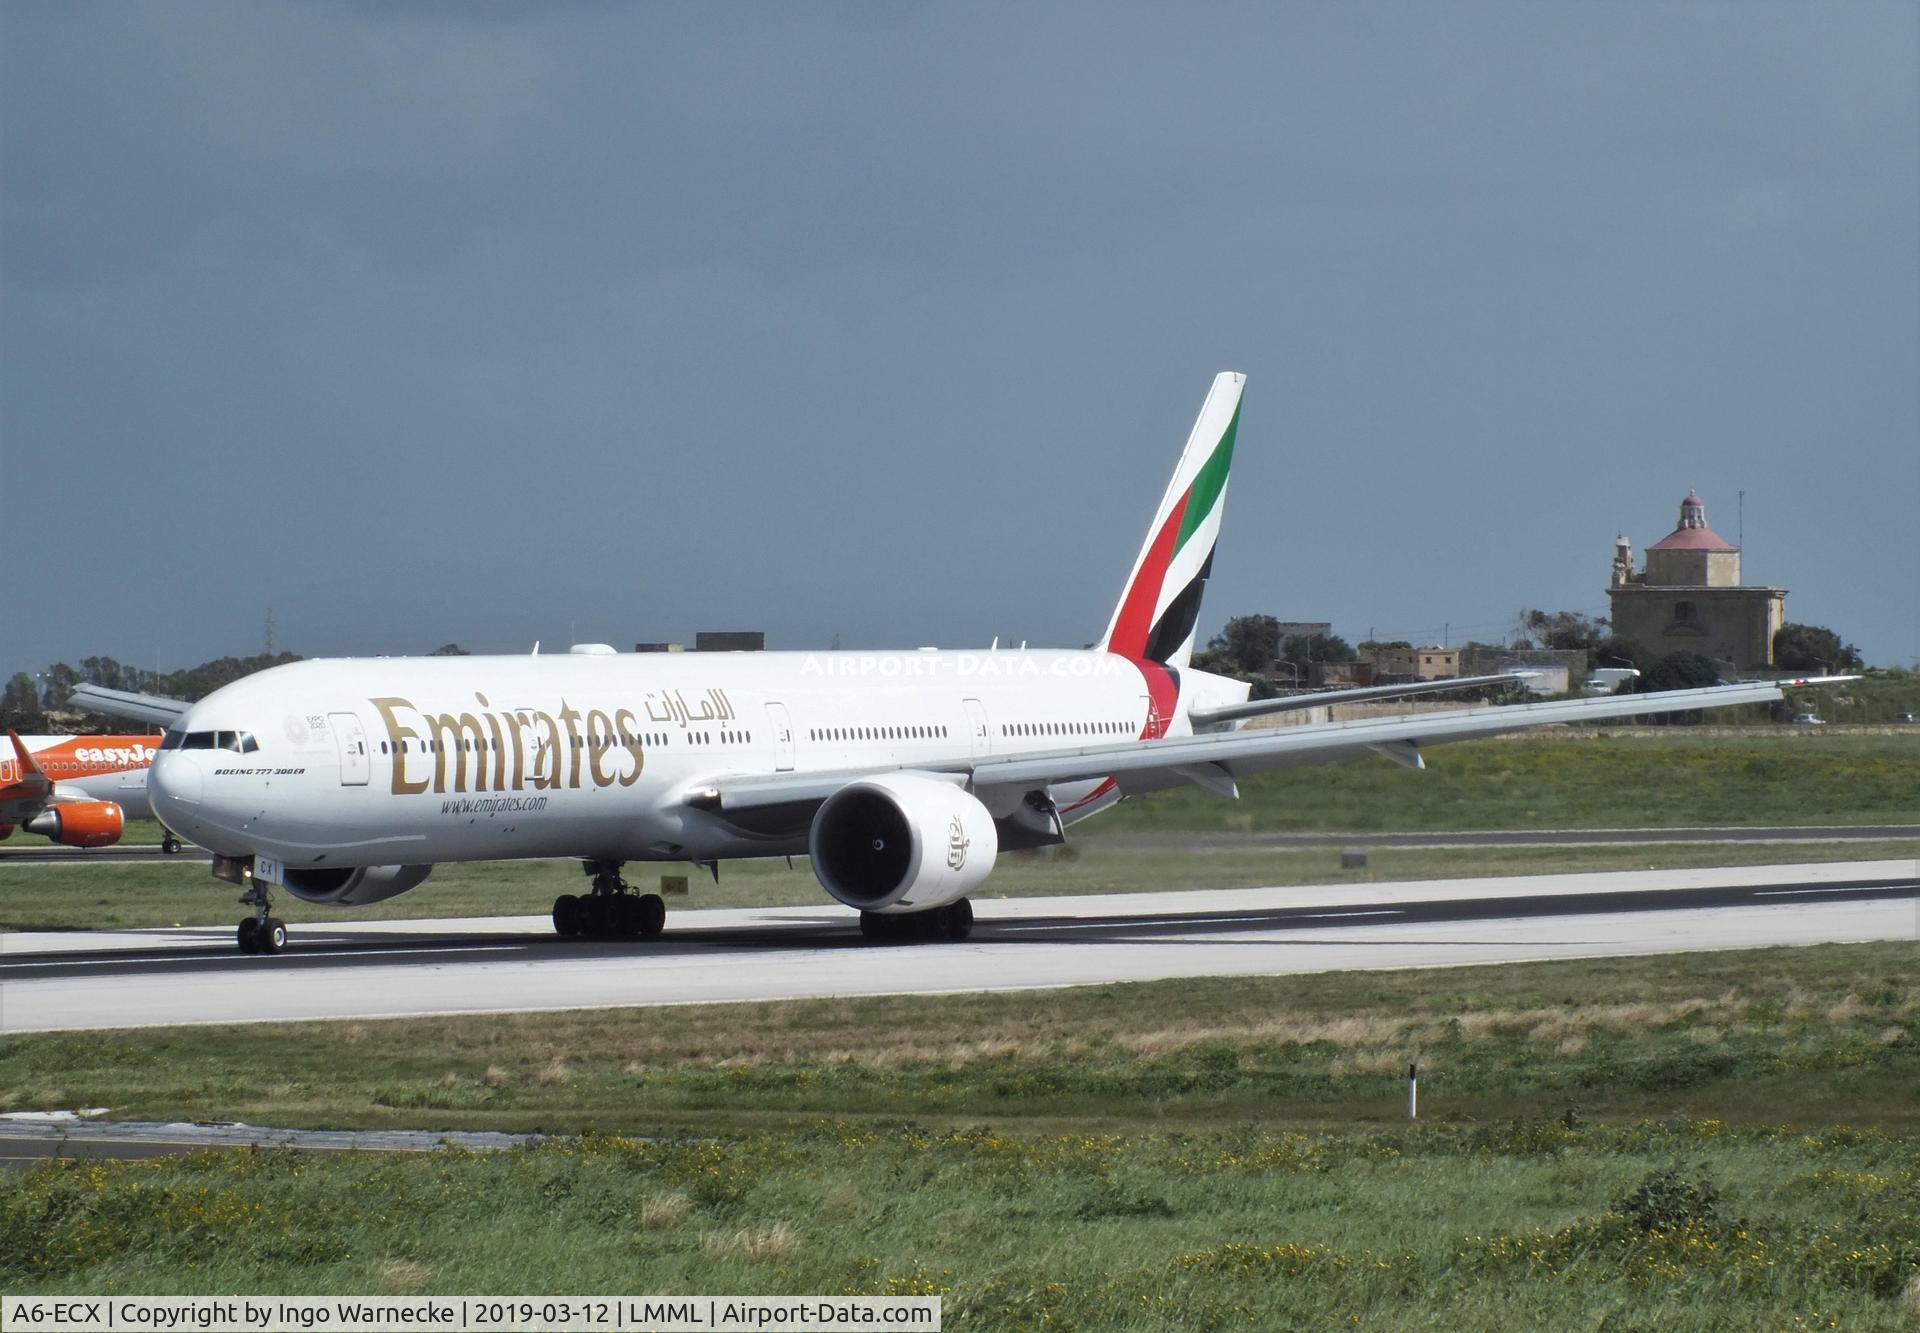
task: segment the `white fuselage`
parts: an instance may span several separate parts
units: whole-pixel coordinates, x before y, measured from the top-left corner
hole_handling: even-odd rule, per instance
[[[805,850],[805,836],[787,828],[748,833],[687,801],[702,782],[741,775],[884,770],[1165,735],[1185,728],[1171,672],[1101,651],[924,651],[872,653],[586,654],[311,661],[275,668],[227,686],[194,706],[176,725],[150,772],[155,811],[173,830],[224,856],[274,856],[292,867],[388,865],[543,856],[665,860],[777,855]],[[1111,782],[1057,786],[1052,796],[1068,823],[1116,800]]]

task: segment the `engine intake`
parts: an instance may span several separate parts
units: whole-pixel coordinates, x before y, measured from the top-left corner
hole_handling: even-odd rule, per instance
[[[903,913],[926,910],[951,903],[980,885],[992,870],[999,845],[991,813],[976,798],[956,785],[925,775],[898,772],[852,782],[829,797],[815,814],[808,839],[813,872],[827,892],[840,903],[863,911]]]
[[[407,866],[338,867],[330,868],[285,868],[282,876],[285,889],[301,900],[314,903],[345,906],[364,905],[396,896],[424,882],[434,869],[432,865]]]
[[[111,845],[119,841],[124,827],[123,811],[116,803],[103,801],[80,801],[51,806],[37,814],[22,826],[27,832],[44,835],[61,844],[76,847],[99,847]]]

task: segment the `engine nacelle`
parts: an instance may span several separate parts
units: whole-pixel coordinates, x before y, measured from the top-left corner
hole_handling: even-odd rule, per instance
[[[951,903],[979,886],[993,869],[999,844],[993,818],[980,801],[960,787],[923,775],[896,772],[863,779],[839,789],[820,806],[810,827],[809,850],[813,871],[827,892],[840,903],[863,911],[901,913],[926,910]]]
[[[286,867],[283,872],[283,887],[297,898],[312,903],[346,906],[364,905],[396,896],[424,882],[433,870],[433,865],[305,868]]]
[[[14,830],[15,826],[11,824],[0,823],[0,842],[10,838]]]
[[[99,847],[111,845],[119,841],[124,827],[124,817],[120,805],[105,801],[79,801],[50,806],[22,825],[27,832],[43,835],[61,844],[76,847]]]

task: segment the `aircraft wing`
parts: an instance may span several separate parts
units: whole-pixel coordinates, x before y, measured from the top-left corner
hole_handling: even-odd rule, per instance
[[[69,704],[92,711],[167,728],[191,707],[190,703],[164,696],[114,690],[88,683],[81,683],[74,688],[69,697]]]
[[[1344,703],[1391,700],[1424,694],[1523,683],[1536,672],[1516,671],[1497,674],[1318,691],[1244,702],[1211,709],[1189,709],[1190,720],[1196,728],[1235,720]]]
[[[987,756],[910,768],[967,785],[976,792],[999,788],[1033,789],[1051,784],[1113,777],[1124,792],[1141,792],[1192,782],[1230,795],[1234,778],[1256,773],[1374,753],[1412,767],[1423,767],[1422,746],[1481,738],[1550,724],[1663,714],[1777,701],[1785,688],[1857,679],[1849,675],[1774,682],[1755,682],[1642,695],[1589,698],[1352,721],[1103,744],[1004,756]],[[685,803],[725,815],[783,807],[791,810],[817,804],[842,785],[879,770],[820,773],[724,776],[698,784],[684,795]]]

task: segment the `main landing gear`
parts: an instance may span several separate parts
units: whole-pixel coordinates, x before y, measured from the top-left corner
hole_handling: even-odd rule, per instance
[[[265,887],[256,880],[250,880],[248,889],[239,899],[240,904],[253,907],[254,915],[239,922],[237,929],[237,941],[240,952],[248,954],[271,954],[279,952],[286,944],[287,932],[284,923],[270,915],[270,901]]]
[[[891,914],[866,911],[861,912],[861,933],[868,941],[885,942],[932,941],[960,941],[969,938],[974,924],[974,913],[970,900],[963,897],[950,904],[919,912]]]
[[[656,937],[663,929],[666,913],[665,901],[657,894],[634,894],[620,876],[621,862],[585,862],[585,869],[594,881],[589,895],[561,894],[554,902],[552,916],[555,932],[563,937],[624,938]]]

